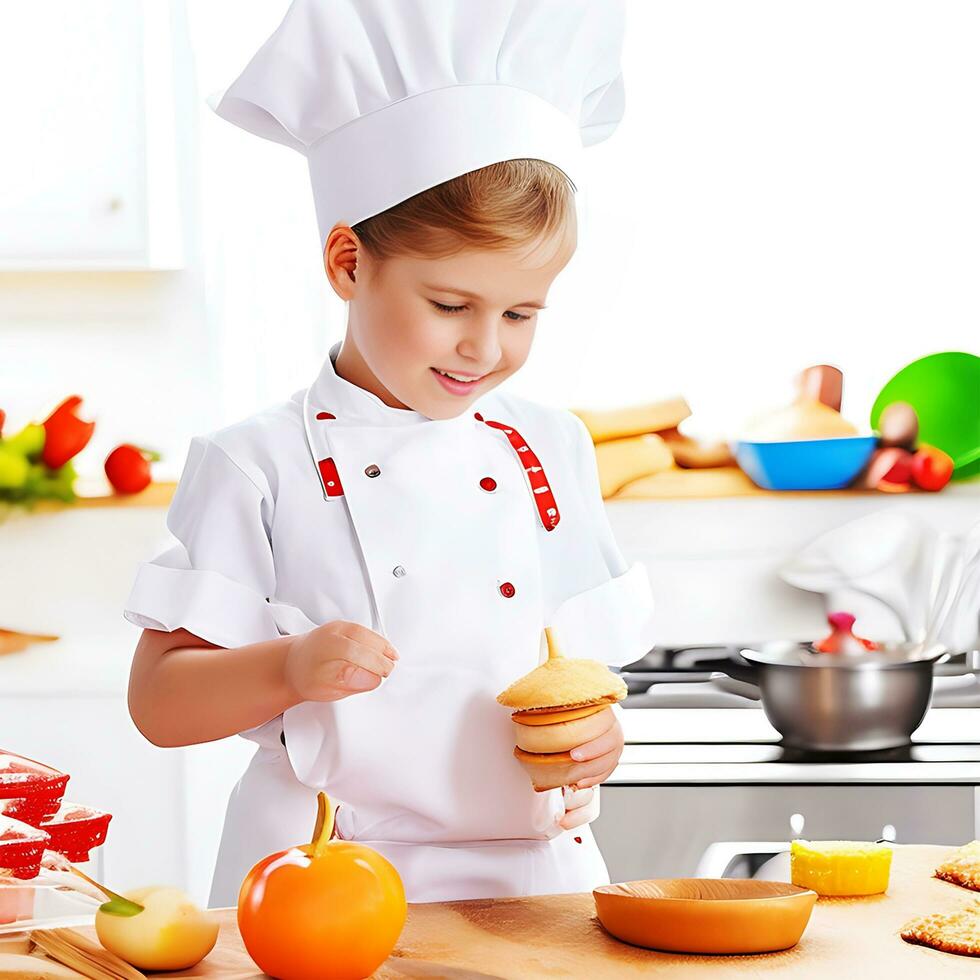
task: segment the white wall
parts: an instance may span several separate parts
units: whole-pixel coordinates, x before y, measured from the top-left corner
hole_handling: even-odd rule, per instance
[[[684,393],[694,408],[693,430],[729,434],[754,409],[786,398],[792,373],[809,363],[831,361],[846,370],[845,410],[861,423],[879,386],[902,364],[933,349],[977,349],[980,200],[980,132],[973,123],[979,80],[980,7],[969,2],[722,0],[628,0],[625,119],[610,141],[593,148],[579,252],[552,290],[529,364],[509,383],[516,390],[552,404],[603,406]],[[84,470],[98,471],[106,450],[123,439],[159,447],[168,455],[159,476],[177,476],[190,434],[229,422],[308,383],[329,343],[343,334],[344,309],[320,277],[312,209],[301,162],[289,151],[242,133],[201,107],[204,95],[227,84],[278,21],[285,0],[251,9],[227,0],[188,0],[188,27],[176,2],[177,20],[189,30],[195,57],[179,59],[180,151],[189,265],[178,273],[0,273],[1,403],[15,425],[46,412],[65,394],[79,392],[99,421],[96,440],[80,461]]]
[[[595,170],[590,191],[591,222],[584,247],[565,276],[567,290],[542,323],[534,374],[541,385],[560,398],[608,405],[681,391],[693,406],[695,428],[729,433],[756,407],[781,400],[793,372],[809,363],[834,362],[845,370],[845,412],[866,425],[871,401],[896,368],[925,353],[945,349],[980,350],[980,296],[975,285],[980,256],[980,131],[973,122],[980,83],[980,5],[963,0],[939,3],[900,0],[630,0],[624,61],[628,109],[615,136],[588,152]],[[580,344],[577,352],[565,343],[570,333]]]

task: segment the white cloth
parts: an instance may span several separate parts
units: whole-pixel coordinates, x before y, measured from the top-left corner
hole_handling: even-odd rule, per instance
[[[379,688],[334,702],[303,702],[244,735],[261,746],[230,801],[212,892],[211,904],[234,905],[239,884],[255,860],[307,837],[317,788],[342,804],[337,821],[341,834],[394,856],[411,901],[584,889],[604,878],[604,868],[591,835],[556,826],[565,809],[561,790],[537,793],[513,755],[513,725],[495,695],[543,660],[542,627],[554,626],[567,656],[591,657],[618,668],[641,658],[652,645],[650,585],[642,564],[627,568],[605,516],[591,438],[577,416],[493,390],[456,419],[432,420],[412,410],[394,408],[335,374],[336,344],[312,387],[238,424],[195,438],[167,519],[178,544],[139,568],[124,614],[134,624],[167,631],[182,626],[211,642],[229,647],[304,631],[337,618],[360,623],[387,636],[401,659]],[[534,491],[523,447],[537,456],[536,483],[546,476],[558,523]],[[472,874],[458,873],[470,858]]]
[[[870,639],[919,642],[928,633],[954,653],[975,648],[980,636],[980,522],[961,537],[951,535],[906,512],[881,509],[826,532],[806,546],[780,569],[781,578],[798,588],[824,594],[827,611],[847,611],[856,615],[856,631]]]
[[[522,158],[544,159],[561,168],[574,183],[580,180],[582,147],[609,137],[623,115],[624,97],[620,60],[625,16],[622,0],[294,0],[280,25],[225,92],[208,100],[218,114],[244,129],[300,151],[308,161],[322,245],[338,220],[352,225],[456,176],[504,160]]]

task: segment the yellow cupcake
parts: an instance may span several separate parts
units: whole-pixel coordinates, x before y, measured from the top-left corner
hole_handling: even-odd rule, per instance
[[[865,842],[845,841],[814,841],[794,840],[791,844],[791,880],[793,884],[809,888],[823,896],[862,896],[883,893],[888,887],[892,850],[889,845]]]

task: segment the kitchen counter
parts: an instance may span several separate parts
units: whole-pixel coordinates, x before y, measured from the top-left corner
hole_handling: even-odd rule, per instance
[[[588,978],[595,980],[662,974],[686,978],[753,977],[807,978],[850,977],[860,973],[869,977],[977,977],[977,959],[906,944],[898,934],[906,920],[926,913],[952,911],[976,900],[976,894],[931,876],[948,847],[910,846],[895,849],[889,890],[885,895],[859,899],[819,899],[800,944],[790,950],[758,956],[699,956],[657,952],[623,944],[606,933],[596,919],[592,893],[410,905],[406,925],[392,956],[375,975],[376,980],[396,980],[407,977],[478,978]],[[217,911],[222,925],[217,948],[193,970],[153,975],[157,977],[254,978],[265,976],[254,967],[241,942],[233,909]]]

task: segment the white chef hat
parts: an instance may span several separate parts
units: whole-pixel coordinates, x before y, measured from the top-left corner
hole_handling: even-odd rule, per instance
[[[220,116],[251,132],[301,151],[308,161],[322,246],[337,221],[355,224],[440,183],[496,162],[520,158],[542,159],[559,167],[575,184],[580,178],[581,148],[609,137],[623,115],[624,97],[620,60],[625,17],[623,0],[294,0],[277,29],[226,91],[208,100]]]

